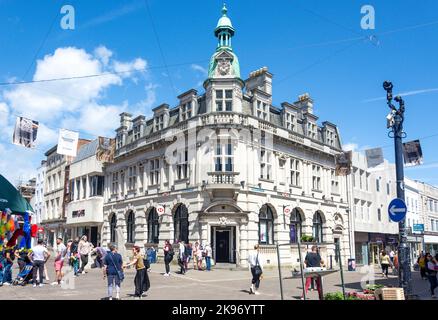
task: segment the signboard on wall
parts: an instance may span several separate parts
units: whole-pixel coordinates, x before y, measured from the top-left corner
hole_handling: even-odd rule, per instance
[[[165,213],[165,209],[164,206],[160,205],[159,204],[156,208],[156,210],[158,214],[159,215],[163,215]]]

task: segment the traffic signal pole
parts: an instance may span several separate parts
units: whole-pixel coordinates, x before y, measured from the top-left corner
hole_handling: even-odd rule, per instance
[[[396,169],[396,181],[397,197],[405,202],[404,177],[403,147],[402,138],[404,137],[403,126],[405,108],[403,99],[399,96],[394,99],[400,106],[398,110],[392,103],[393,98],[392,93],[393,86],[391,82],[385,81],[383,85],[384,88],[387,92],[387,103],[391,110],[391,112],[388,116],[388,128],[392,128],[392,132],[394,140]],[[410,249],[407,242],[407,232],[405,223],[406,219],[405,218],[399,222],[399,245],[398,249],[399,265],[399,284],[404,290],[405,295],[408,296],[412,294],[411,273]]]

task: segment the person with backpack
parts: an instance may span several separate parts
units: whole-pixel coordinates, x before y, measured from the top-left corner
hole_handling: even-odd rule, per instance
[[[260,245],[256,244],[253,251],[248,255],[248,263],[252,276],[250,291],[249,293],[252,294],[258,295],[260,294],[258,290],[260,285],[260,279],[263,273],[263,258],[259,251],[259,246]]]
[[[428,279],[430,283],[431,296],[432,298],[436,298],[435,291],[434,293],[435,290],[438,286],[437,274],[438,268],[438,263],[436,259],[429,253],[426,253],[426,273],[428,277]]]
[[[133,246],[133,259],[131,262],[124,265],[123,268],[126,268],[131,266],[135,266],[136,270],[136,274],[134,279],[135,291],[134,296],[139,299],[141,299],[144,292],[148,291],[150,287],[150,283],[147,271],[147,266],[149,265],[149,261],[141,254],[139,246]]]
[[[179,244],[178,265],[180,266],[180,274],[184,275],[185,273],[185,262],[184,264],[185,258],[185,246],[183,241],[180,241]]]
[[[117,253],[117,249],[115,245],[109,245],[110,252],[104,258],[103,278],[108,280],[107,285],[108,283],[108,299],[113,301],[113,290],[115,286],[116,292],[116,300],[120,300],[120,290],[121,284],[124,278],[123,267],[123,260],[121,254]]]
[[[170,240],[166,240],[163,248],[164,252],[165,273],[164,276],[170,276],[170,264],[173,259],[174,253],[173,248],[169,241]]]

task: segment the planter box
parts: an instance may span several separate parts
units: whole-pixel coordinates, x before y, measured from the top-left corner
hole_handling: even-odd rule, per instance
[[[376,289],[375,294],[376,299],[379,300],[405,300],[405,298],[403,288],[379,288],[381,289]]]

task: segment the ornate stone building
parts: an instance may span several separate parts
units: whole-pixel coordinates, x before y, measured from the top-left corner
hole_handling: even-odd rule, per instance
[[[132,245],[149,246],[153,244],[161,249],[165,240],[211,243],[215,262],[245,265],[248,252],[259,242],[269,264],[277,264],[275,243],[285,244],[280,249],[281,261],[288,264],[298,261],[296,239],[302,235],[312,236],[319,245],[324,259],[334,256],[335,241],[340,243],[345,264],[350,255],[348,203],[345,177],[335,176],[335,157],[341,150],[341,142],[337,126],[329,122],[318,123],[318,118],[313,112],[313,102],[308,94],[301,95],[296,102],[273,106],[272,95],[273,76],[266,67],[251,73],[246,81],[241,78],[239,62],[231,43],[235,30],[224,6],[214,34],[219,42],[211,59],[203,94],[192,89],[178,96],[179,104],[173,108],[165,103],[153,109],[153,116],[150,120],[141,115],[134,118],[129,113],[122,113],[116,136],[115,161],[105,167],[104,221],[102,243],[115,242],[127,249]],[[285,206],[292,211],[285,213]]]

